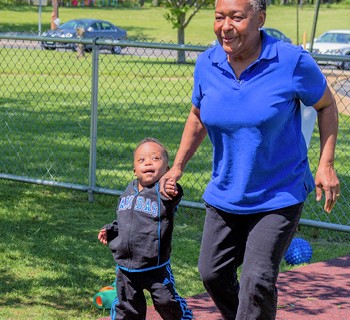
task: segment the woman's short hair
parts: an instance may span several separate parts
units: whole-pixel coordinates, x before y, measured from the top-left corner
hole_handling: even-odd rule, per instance
[[[262,11],[266,11],[266,0],[249,0],[249,1],[254,12]],[[217,4],[218,0],[215,0],[215,7]]]
[[[253,9],[253,11],[257,11],[255,12],[262,11],[266,11],[266,0],[250,0],[250,3]]]

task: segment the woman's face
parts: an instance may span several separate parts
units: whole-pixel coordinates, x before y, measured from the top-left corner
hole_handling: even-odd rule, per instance
[[[216,7],[215,14],[214,31],[220,43],[227,54],[235,56],[239,56],[244,53],[255,48],[255,45],[260,36],[259,28],[263,26],[265,21],[266,13],[265,11],[260,11],[254,12],[252,8],[249,0],[218,0]]]

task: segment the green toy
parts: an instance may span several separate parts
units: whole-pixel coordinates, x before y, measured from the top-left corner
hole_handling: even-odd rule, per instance
[[[97,308],[102,309],[110,309],[114,300],[117,298],[116,287],[115,281],[112,285],[103,287],[99,290],[99,292],[94,295],[93,299],[93,303]]]

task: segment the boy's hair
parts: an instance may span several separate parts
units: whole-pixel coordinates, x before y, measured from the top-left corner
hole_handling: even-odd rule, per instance
[[[149,142],[152,142],[157,144],[163,149],[163,153],[167,161],[169,160],[169,157],[168,152],[164,145],[158,140],[156,138],[150,137],[146,137],[148,138],[145,138],[139,142],[134,151],[133,155],[135,155],[136,150],[142,145]]]

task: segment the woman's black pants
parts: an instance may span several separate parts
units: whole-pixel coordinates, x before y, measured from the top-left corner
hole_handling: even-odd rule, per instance
[[[277,302],[277,291],[276,284],[281,260],[293,237],[297,228],[303,207],[303,203],[277,210],[261,213],[242,215],[227,213],[207,205],[199,263],[199,271],[205,287],[225,320],[272,320],[276,318]],[[242,266],[239,281],[237,274],[238,266]]]

